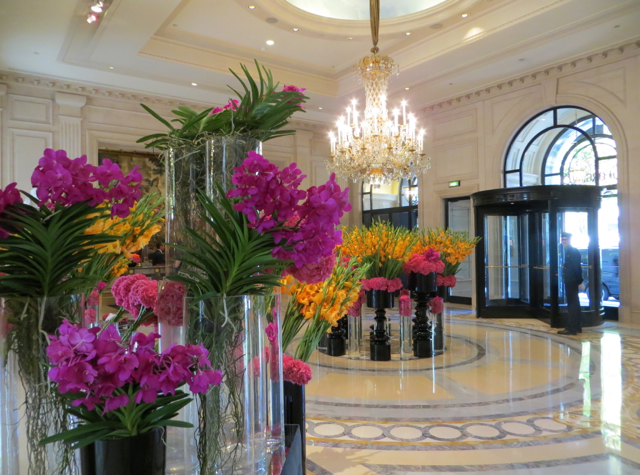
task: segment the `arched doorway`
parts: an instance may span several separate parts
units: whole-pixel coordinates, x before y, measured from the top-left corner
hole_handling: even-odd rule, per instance
[[[602,272],[602,300],[609,317],[615,317],[613,309],[619,307],[620,284],[619,280],[618,179],[618,156],[616,143],[610,130],[602,119],[587,109],[571,106],[562,106],[549,109],[538,114],[525,123],[510,142],[505,158],[503,172],[503,184],[504,188],[538,185],[590,185],[603,187],[601,208],[598,219],[598,234],[600,243]],[[565,226],[574,234],[573,245],[582,251],[586,250],[589,244],[587,226],[582,215],[567,214]]]

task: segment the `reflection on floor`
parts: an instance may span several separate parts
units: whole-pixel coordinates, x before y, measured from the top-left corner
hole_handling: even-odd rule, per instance
[[[315,475],[406,475],[433,474],[448,475],[481,472],[502,475],[512,474],[543,475],[640,474],[640,328],[610,322],[575,337],[560,337],[544,323],[531,319],[477,320],[471,311],[448,309],[445,318],[447,352],[431,359],[377,363],[329,357],[316,352],[310,360],[315,379],[306,387],[308,473]]]

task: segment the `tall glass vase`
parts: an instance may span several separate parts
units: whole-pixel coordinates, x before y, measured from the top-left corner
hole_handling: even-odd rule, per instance
[[[27,443],[27,475],[70,475],[74,460],[74,451],[62,443],[58,443],[40,446],[39,441],[46,437],[70,429],[70,420],[64,409],[66,405],[48,377],[49,361],[46,352],[48,341],[47,335],[54,334],[64,319],[76,324],[80,322],[84,308],[83,295],[64,295],[64,296],[40,298],[26,297],[6,298],[0,299],[0,311],[8,324],[4,347],[8,350],[9,362],[14,357],[17,374],[4,377],[13,378],[24,388],[24,420]],[[9,430],[10,435],[19,431],[16,423]]]
[[[200,420],[197,434],[201,474],[234,475],[267,474],[269,470],[270,454],[275,448],[274,440],[282,437],[282,401],[274,402],[273,397],[282,397],[281,356],[280,332],[274,330],[272,323],[279,328],[277,321],[273,322],[273,315],[278,313],[277,296],[246,296],[214,297],[199,301],[187,299],[189,321],[185,322],[188,333],[188,342],[196,344],[202,343],[209,352],[209,358],[214,368],[222,370],[224,374],[222,385],[211,388],[206,394],[198,396]],[[270,421],[270,407],[274,404],[279,407],[278,421]]]
[[[187,227],[197,229],[202,228],[201,209],[197,196],[201,192],[214,199],[217,193],[215,182],[219,183],[225,192],[231,187],[233,168],[239,166],[252,150],[261,154],[262,143],[252,137],[237,135],[216,137],[195,143],[188,143],[168,149],[165,157],[166,189],[166,243],[177,244],[189,247],[190,241],[185,231]],[[165,259],[167,276],[179,271],[180,261],[179,252],[169,247]]]
[[[170,475],[194,475],[198,473],[198,455],[196,441],[196,429],[198,425],[198,414],[197,403],[195,399],[181,410],[175,419],[191,423],[194,428],[166,427],[166,457],[165,474]],[[168,349],[173,345],[186,345],[186,334],[184,325],[186,310],[185,290],[182,284],[164,280],[159,284],[159,288],[156,312],[158,316],[159,350],[164,351]],[[189,392],[188,387],[183,387],[182,391]]]
[[[9,322],[4,302],[0,301],[0,473],[5,474],[19,473],[18,444],[18,409],[19,405],[17,391],[17,368],[14,354],[9,352],[10,342],[9,338],[12,326]]]

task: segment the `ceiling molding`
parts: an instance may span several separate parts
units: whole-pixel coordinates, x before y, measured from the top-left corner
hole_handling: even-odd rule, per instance
[[[636,40],[613,46],[601,51],[584,54],[568,60],[549,65],[523,75],[519,75],[458,95],[426,105],[419,109],[418,113],[426,114],[430,112],[450,109],[482,100],[489,96],[496,95],[530,86],[534,84],[538,84],[547,79],[560,77],[567,74],[567,70],[577,72],[624,59],[630,57],[640,55],[640,36]]]

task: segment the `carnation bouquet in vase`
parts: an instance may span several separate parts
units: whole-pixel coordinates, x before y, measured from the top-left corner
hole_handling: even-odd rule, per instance
[[[14,183],[0,191],[0,306],[1,327],[6,330],[0,337],[5,338],[3,362],[7,362],[7,354],[15,358],[20,382],[24,388],[25,398],[24,407],[27,442],[28,475],[67,474],[73,462],[73,450],[66,445],[56,444],[49,450],[39,445],[41,439],[68,429],[70,422],[58,392],[54,391],[47,375],[48,364],[47,353],[49,342],[47,335],[54,333],[65,319],[74,324],[79,324],[85,305],[84,299],[104,277],[104,273],[94,273],[90,268],[99,255],[99,248],[114,244],[119,236],[102,233],[85,233],[101,220],[127,217],[140,196],[141,175],[135,169],[125,176],[118,167],[95,166],[88,163],[85,156],[71,160],[63,150],[46,149],[31,178],[36,196],[21,192],[27,199],[23,200]]]
[[[386,328],[386,309],[394,307],[394,293],[403,287],[400,276],[403,272],[403,265],[411,249],[416,242],[416,238],[408,229],[394,226],[385,222],[378,221],[367,227],[354,228],[344,233],[341,251],[345,255],[357,257],[362,264],[367,264],[365,278],[362,283],[362,287],[366,292],[367,306],[376,309],[375,325],[371,332],[370,357],[373,361],[389,361],[391,357],[391,348]]]

